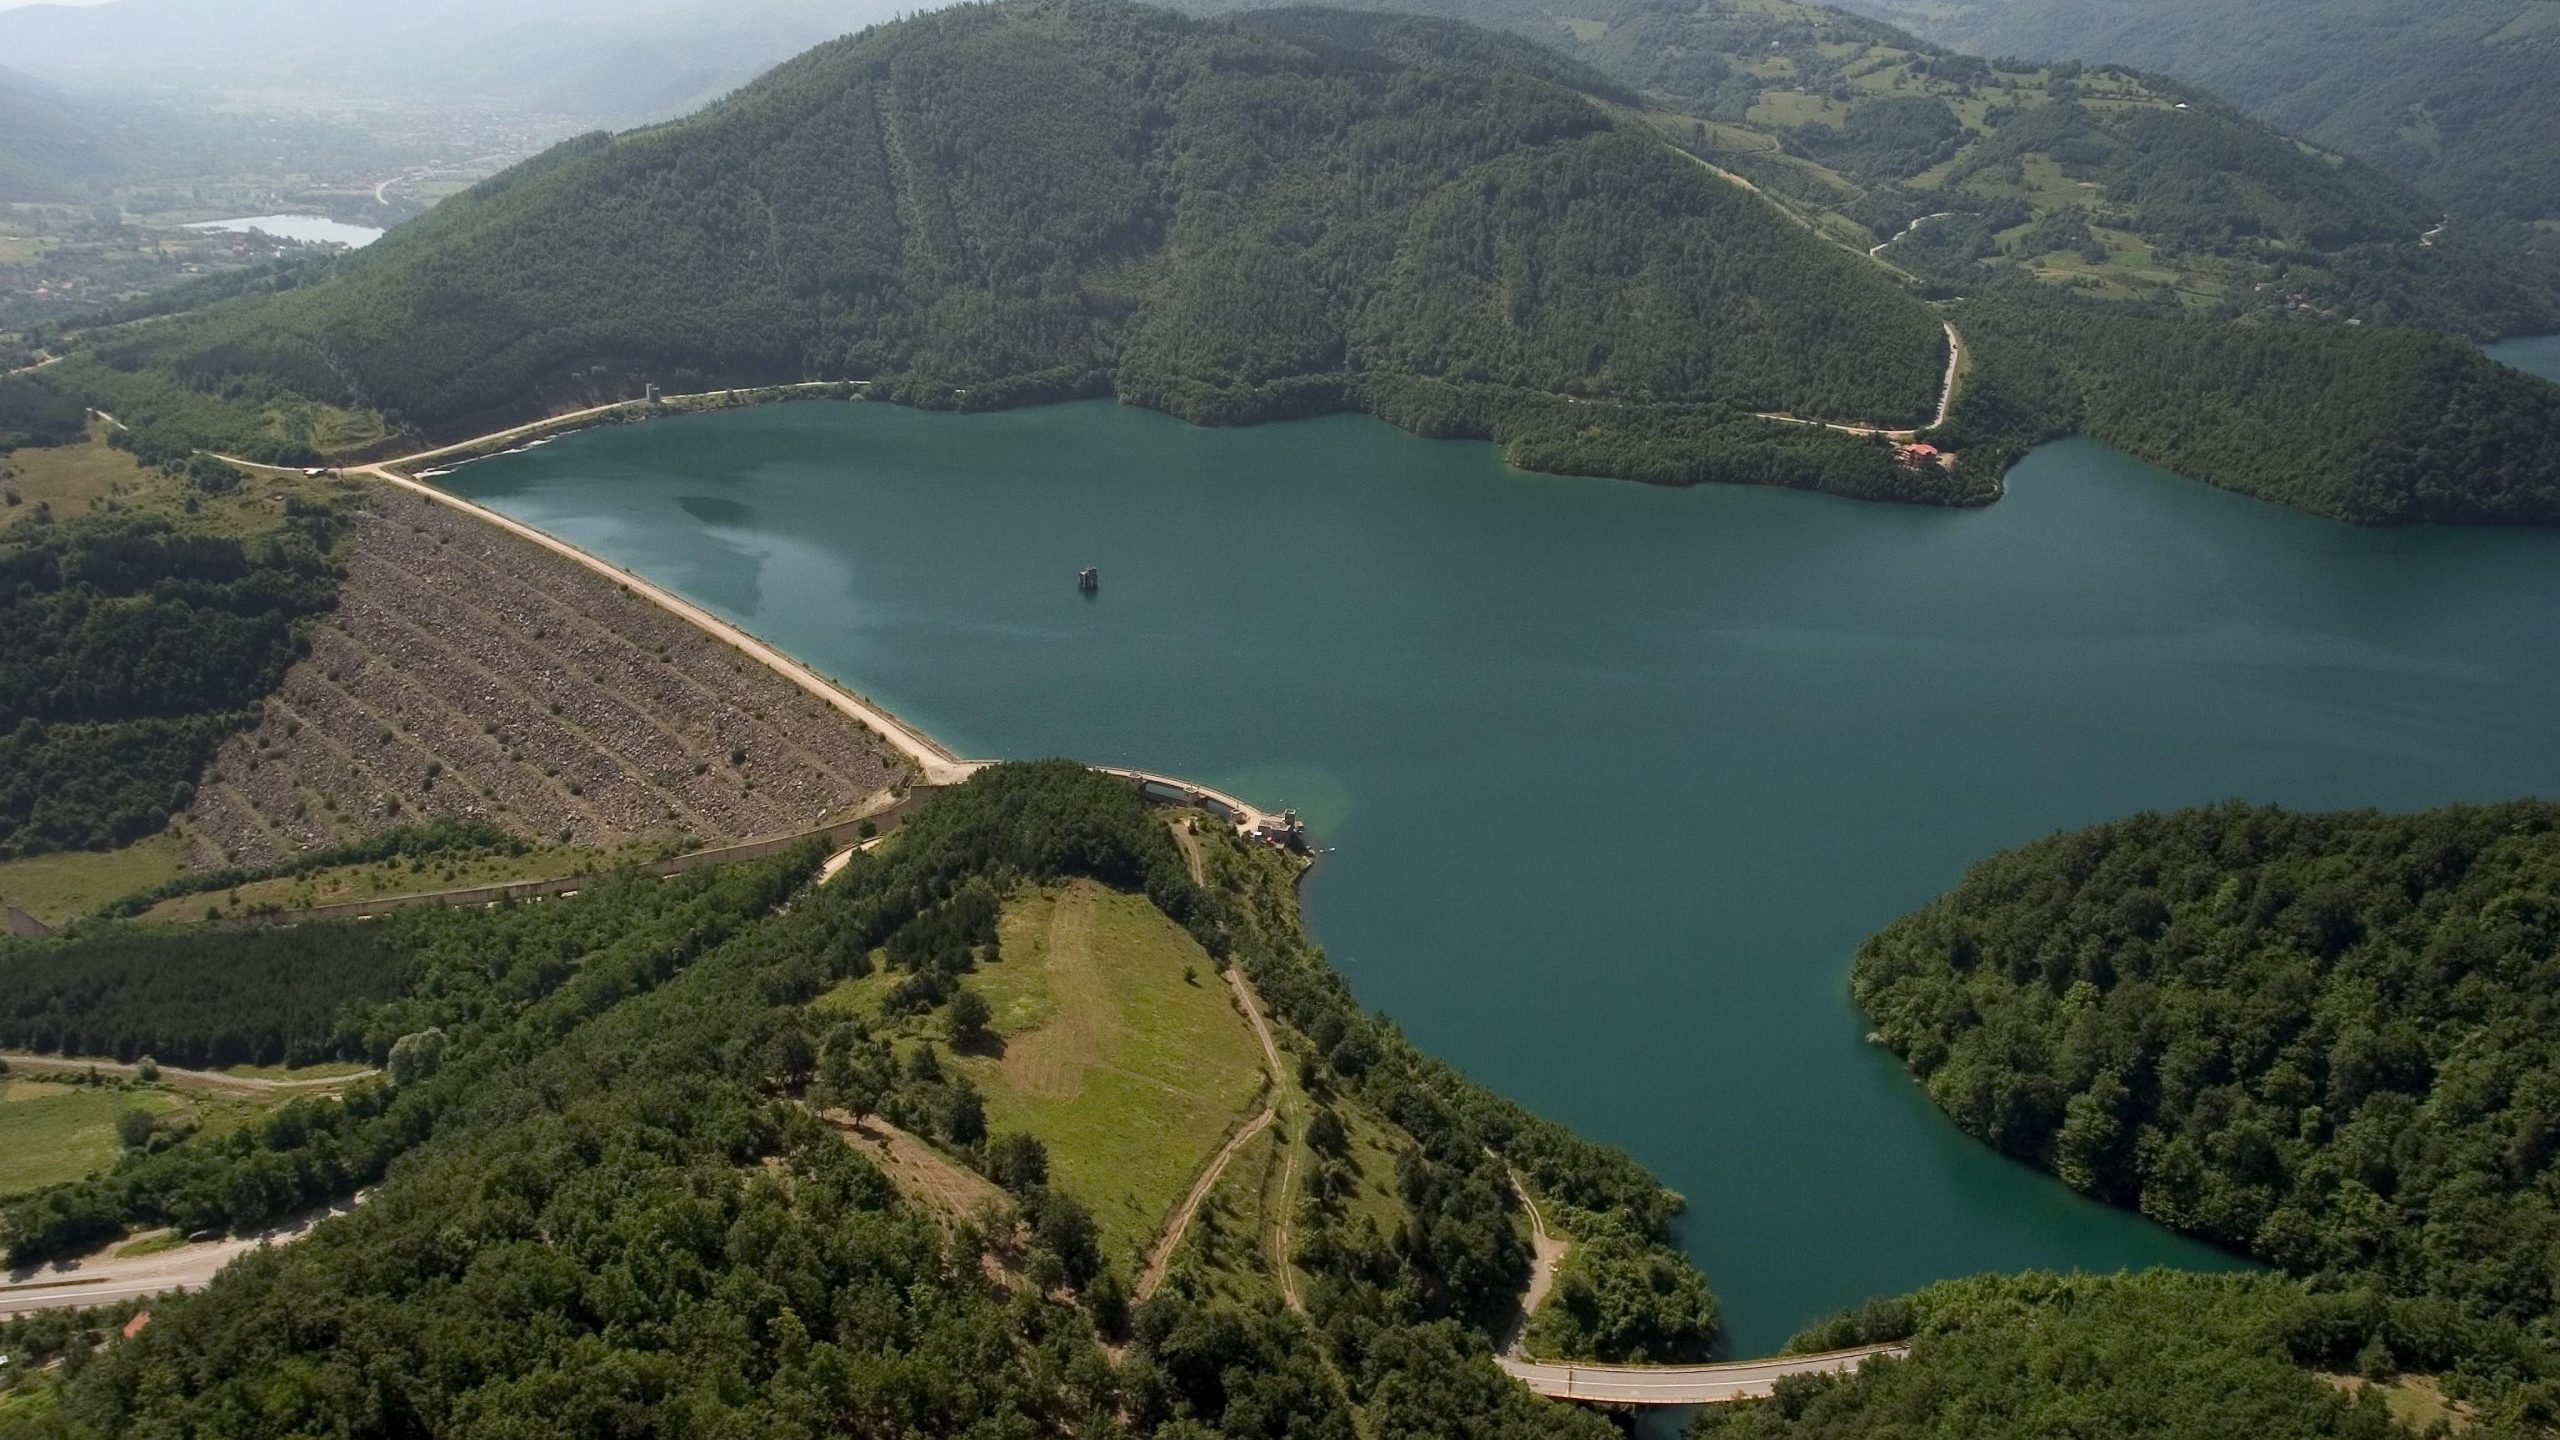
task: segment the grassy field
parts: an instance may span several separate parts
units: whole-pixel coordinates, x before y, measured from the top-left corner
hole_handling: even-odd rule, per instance
[[[1024,891],[1007,902],[1000,926],[1001,959],[980,967],[966,983],[989,1002],[997,1043],[980,1053],[946,1056],[946,1064],[982,1091],[990,1133],[1025,1132],[1040,1138],[1049,1149],[1052,1182],[1092,1208],[1107,1256],[1135,1272],[1138,1257],[1234,1125],[1252,1113],[1263,1082],[1259,1048],[1216,968],[1194,940],[1142,898],[1078,882]],[[877,973],[837,986],[814,1002],[823,1011],[876,1017],[894,976]],[[939,1015],[905,1021],[904,1032],[919,1039],[940,1035]]]
[[[374,1067],[360,1061],[337,1061],[297,1067],[278,1065],[238,1065],[224,1068],[220,1073],[244,1078],[289,1081],[306,1081],[341,1078],[362,1074]]]
[[[104,444],[104,423],[92,420],[87,441],[44,449],[20,449],[0,459],[0,501],[13,494],[18,498],[0,509],[0,524],[6,524],[43,503],[57,519],[70,519],[86,512],[104,497],[140,490],[152,484],[158,477],[126,453]]]
[[[94,1087],[12,1077],[0,1080],[0,1200],[8,1200],[55,1184],[82,1178],[112,1161],[118,1152],[117,1120],[128,1109],[144,1109],[163,1114],[183,1107],[181,1100],[161,1090]]]
[[[990,1130],[1034,1133],[1050,1147],[1053,1180],[1093,1208],[1108,1256],[1140,1253],[1233,1125],[1249,1112],[1260,1088],[1262,1068],[1256,1043],[1204,951],[1144,899],[1083,883],[1025,893],[1007,905],[1001,928],[1003,959],[971,981],[993,1008],[1002,1054],[955,1057],[957,1067],[985,1092]]]
[[[1276,1294],[1272,1237],[1281,1204],[1283,1180],[1294,1180],[1288,1167],[1292,1147],[1298,1148],[1299,1180],[1307,1163],[1300,1137],[1294,1130],[1284,1139],[1276,1126],[1256,1137],[1237,1153],[1200,1208],[1174,1262],[1176,1269],[1196,1267],[1208,1290],[1249,1308]]]
[[[517,856],[495,855],[476,858],[388,861],[320,870],[304,875],[257,881],[228,889],[172,898],[150,908],[142,918],[154,921],[200,920],[215,906],[227,913],[269,905],[291,908],[580,874],[657,859],[666,848],[659,842],[639,842],[618,848],[539,846]]]
[[[165,832],[112,852],[74,852],[34,856],[0,863],[0,904],[15,905],[51,925],[91,911],[104,902],[169,881],[183,871],[186,856],[184,841]]]

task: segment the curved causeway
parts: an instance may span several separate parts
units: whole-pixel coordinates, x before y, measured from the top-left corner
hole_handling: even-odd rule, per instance
[[[1907,1345],[1875,1345],[1818,1354],[1688,1366],[1637,1366],[1534,1362],[1506,1356],[1496,1360],[1503,1370],[1538,1394],[1551,1398],[1609,1404],[1690,1406],[1769,1398],[1780,1380],[1799,1375],[1853,1373],[1872,1358],[1900,1358],[1908,1353]]]

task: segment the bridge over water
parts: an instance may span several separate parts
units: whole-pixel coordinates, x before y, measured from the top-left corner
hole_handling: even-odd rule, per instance
[[[1769,1398],[1780,1380],[1794,1375],[1852,1373],[1874,1357],[1900,1358],[1909,1352],[1906,1345],[1888,1344],[1814,1354],[1686,1366],[1648,1366],[1544,1363],[1504,1355],[1496,1360],[1502,1369],[1533,1391],[1552,1398],[1598,1403],[1687,1406]]]

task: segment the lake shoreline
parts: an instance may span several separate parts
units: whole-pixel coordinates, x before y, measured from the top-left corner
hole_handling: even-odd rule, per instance
[[[1490,444],[1502,452],[1505,464],[1524,473],[1682,489],[1719,485],[1825,494],[1871,503],[1962,510],[1985,508],[2003,498],[2014,454],[1995,452],[1988,484],[1975,483],[1979,470],[1906,465],[1888,457],[1896,437],[1933,431],[1944,418],[1908,432],[1763,414],[1723,415],[1676,404],[1649,406],[1507,390],[1490,400],[1461,386],[1410,377],[1384,382],[1332,376],[1294,376],[1242,401],[1223,396],[1198,405],[1140,379],[1125,387],[1108,371],[963,387],[885,379],[780,382],[610,402],[577,408],[385,459],[357,450],[357,462],[400,466],[468,463],[591,424],[626,424],[666,416],[812,399],[866,400],[929,413],[986,414],[1102,400],[1167,416],[1199,429],[1224,430],[1350,414],[1376,419],[1418,438]],[[1744,453],[1767,466],[1758,476],[1661,465],[1572,463],[1577,451],[1540,449],[1486,410],[1506,399],[1549,409],[1551,421],[1637,427],[1608,431],[1618,439],[1639,438],[1641,426],[1706,424],[1669,451],[1699,450],[1730,427],[1748,427],[1753,445]],[[1819,471],[1785,471],[1790,456],[1820,457],[1811,445],[1876,462],[1854,483],[1829,483]]]
[[[1495,1090],[1634,1155],[1696,1205],[1683,1241],[1722,1298],[1735,1353],[1754,1354],[1837,1307],[1976,1271],[2233,1264],[1982,1148],[1937,1115],[1849,1005],[1845,959],[1865,935],[1944,890],[1971,861],[2056,829],[2234,794],[2306,808],[2412,807],[2560,783],[2531,740],[2552,716],[2549,539],[2492,530],[2364,530],[2162,473],[2089,441],[2039,449],[2004,504],[1976,513],[1814,502],[1741,486],[1608,486],[1520,473],[1484,447],[1430,444],[1359,416],[1226,432],[1102,402],[959,417],[856,405],[747,408],[668,427],[604,427],[460,472],[442,484],[644,574],[869,691],[967,755],[1061,754],[1165,768],[1292,804],[1354,865],[1321,866],[1307,886],[1308,922],[1365,1004],[1401,1018],[1416,1042]],[[1088,564],[1106,581],[1088,600],[1069,581]]]

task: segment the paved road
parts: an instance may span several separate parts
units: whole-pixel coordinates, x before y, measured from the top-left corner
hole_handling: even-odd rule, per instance
[[[1536,1392],[1553,1398],[1636,1405],[1700,1405],[1768,1398],[1781,1378],[1803,1374],[1852,1373],[1868,1360],[1882,1356],[1898,1358],[1908,1352],[1906,1346],[1888,1344],[1820,1354],[1691,1366],[1645,1367],[1536,1363],[1505,1356],[1496,1361],[1504,1370]]]
[[[108,1305],[157,1294],[202,1289],[226,1265],[248,1251],[301,1238],[323,1219],[350,1211],[361,1196],[248,1235],[181,1247],[146,1256],[121,1259],[104,1255],[17,1269],[0,1276],[0,1320],[41,1310]]]

